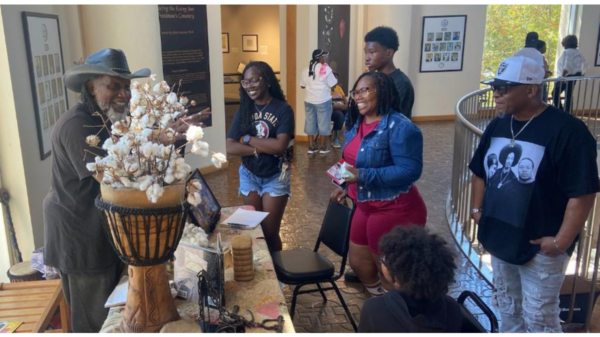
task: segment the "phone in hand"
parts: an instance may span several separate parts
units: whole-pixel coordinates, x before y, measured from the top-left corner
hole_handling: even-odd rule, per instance
[[[338,162],[328,169],[326,173],[332,178],[332,182],[336,185],[342,187],[340,186],[345,186],[345,179],[343,178],[340,170],[342,165],[346,162],[343,158],[338,161]]]

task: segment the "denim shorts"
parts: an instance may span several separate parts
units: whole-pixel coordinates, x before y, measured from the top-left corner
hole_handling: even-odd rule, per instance
[[[250,192],[254,191],[258,193],[258,195],[262,197],[264,193],[268,193],[272,197],[278,197],[286,195],[291,196],[291,189],[289,177],[286,181],[279,181],[280,174],[277,174],[269,178],[260,178],[251,172],[242,164],[239,169],[240,183],[239,193],[248,196]]]
[[[332,105],[332,101],[331,99],[323,103],[315,104],[305,102],[305,111],[306,115],[305,126],[305,130],[304,130],[307,135],[318,135],[316,134],[327,136],[331,135],[331,117],[333,109]]]

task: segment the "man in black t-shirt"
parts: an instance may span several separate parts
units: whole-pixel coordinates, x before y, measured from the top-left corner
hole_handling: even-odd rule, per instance
[[[401,113],[411,120],[412,110],[414,102],[414,89],[408,76],[394,65],[393,58],[399,47],[399,40],[396,31],[388,27],[382,26],[373,29],[365,35],[365,61],[367,68],[371,71],[377,71],[382,72],[390,76],[393,80],[401,98]]]
[[[483,82],[492,86],[499,117],[493,120],[486,129],[469,167],[473,173],[472,216],[479,226],[477,239],[492,256],[495,293],[501,315],[501,332],[561,332],[559,313],[559,294],[567,264],[581,230],[588,216],[600,186],[596,161],[596,141],[582,121],[543,102],[541,84],[545,74],[543,60],[521,56],[513,56],[501,62],[495,79]],[[487,158],[498,158],[497,162]]]

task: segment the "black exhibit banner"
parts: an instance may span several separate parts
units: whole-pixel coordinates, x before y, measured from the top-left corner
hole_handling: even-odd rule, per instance
[[[348,93],[349,69],[349,55],[350,11],[350,5],[318,5],[318,48],[324,50],[329,51],[327,62],[332,69],[338,73],[339,77],[338,82],[346,94]]]
[[[162,49],[162,59],[164,79],[171,86],[181,81],[182,86],[179,93],[197,102],[195,107],[189,106],[189,114],[193,114],[211,106],[208,38],[207,15],[207,5],[158,5],[159,19]],[[207,127],[212,125],[212,116],[202,122]]]

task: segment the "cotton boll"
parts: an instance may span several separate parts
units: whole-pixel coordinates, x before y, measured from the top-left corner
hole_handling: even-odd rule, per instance
[[[113,139],[109,137],[110,138],[106,139],[102,146],[103,149],[106,150],[113,146],[114,144]]]
[[[168,94],[167,99],[167,103],[172,104],[173,104],[177,103],[178,99],[177,100],[177,95],[174,93],[172,92]]]
[[[86,143],[91,146],[94,147],[95,147],[99,144],[100,140],[100,138],[96,135],[91,135],[87,137],[86,138]]]
[[[140,118],[145,114],[146,108],[145,106],[137,106],[137,108],[133,111],[132,111],[131,115],[135,118]]]
[[[173,182],[175,179],[175,177],[171,174],[166,174],[164,180],[165,183],[169,184],[173,183]]]
[[[150,158],[152,154],[152,143],[147,142],[143,144],[142,144],[139,149],[142,155],[146,158]]]
[[[147,196],[149,201],[150,200],[152,203],[156,203],[161,196],[163,195],[164,191],[163,187],[158,184],[159,183],[155,183],[149,187],[146,191]]]
[[[161,117],[160,122],[162,127],[167,127],[167,126],[173,119],[173,118],[172,114],[167,114],[169,113],[165,114]]]
[[[156,117],[151,113],[145,115],[141,118],[140,123],[144,128],[152,128],[154,125],[156,121]]]
[[[164,146],[162,149],[162,157],[166,159],[169,158],[173,149],[173,147],[171,146]]]
[[[204,156],[204,157],[208,156],[208,143],[200,141],[195,141],[197,142],[194,142],[192,147],[191,152],[197,155]]]
[[[221,167],[223,163],[227,162],[227,159],[225,155],[221,153],[215,153],[214,155],[213,153],[212,159],[211,159],[215,167],[220,168],[222,168]]]
[[[153,180],[151,176],[143,176],[143,177],[139,179],[139,189],[142,191],[146,191],[152,183],[153,181],[151,180]]]
[[[186,138],[188,142],[195,142],[199,141],[203,138],[204,134],[203,130],[200,126],[190,125],[187,132],[186,133]]]
[[[158,84],[155,84],[153,88],[153,92],[158,94],[162,92],[161,87],[161,83],[156,83]]]
[[[97,164],[95,163],[87,163],[86,166],[86,168],[90,171],[94,172],[97,171]]]

